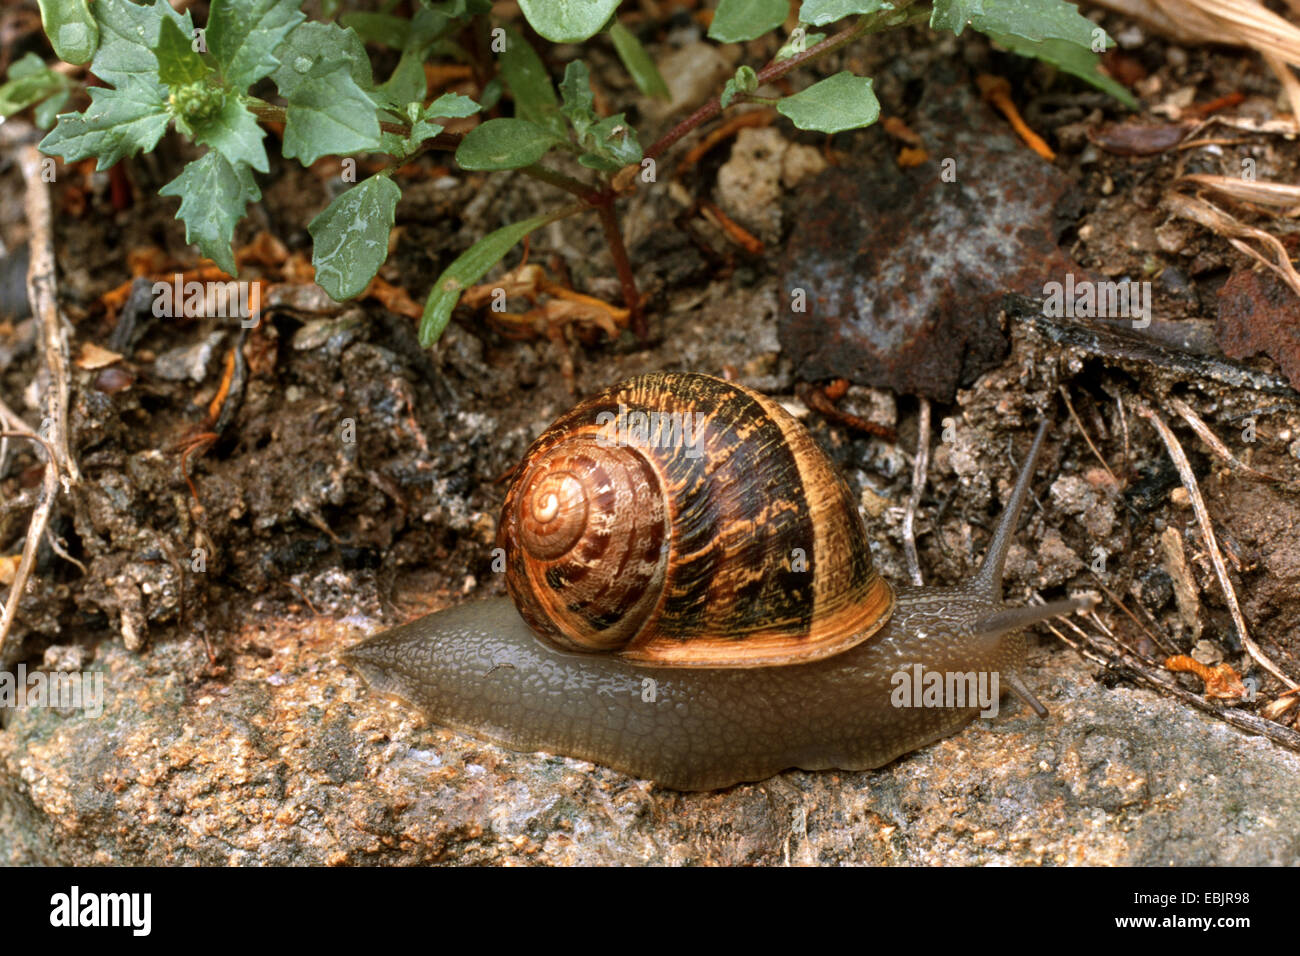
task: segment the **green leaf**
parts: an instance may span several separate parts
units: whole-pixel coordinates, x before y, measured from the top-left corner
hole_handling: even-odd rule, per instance
[[[515,103],[515,113],[518,118],[527,120],[561,137],[565,135],[565,124],[559,110],[559,102],[552,82],[541,59],[525,38],[511,27],[505,26],[505,47],[499,58],[500,71]]]
[[[92,103],[84,112],[59,115],[57,125],[42,141],[39,147],[43,152],[61,156],[67,163],[97,155],[97,169],[107,169],[126,156],[152,149],[166,130],[171,115],[158,90],[138,79],[128,76],[119,88],[93,87],[88,90]]]
[[[191,137],[198,143],[208,145],[219,152],[232,165],[247,164],[259,172],[266,173],[269,169],[267,156],[264,146],[264,134],[253,114],[240,103],[237,97],[227,96],[222,106],[221,112],[207,122],[194,126]]]
[[[7,118],[33,104],[62,91],[66,95],[69,81],[61,74],[48,68],[35,53],[29,52],[10,66],[8,74],[10,80],[0,87],[0,117]]]
[[[153,51],[158,42],[162,22],[169,19],[187,36],[194,35],[190,13],[177,14],[166,0],[155,0],[151,5],[142,5],[124,0],[113,2],[95,2],[94,12],[100,33],[100,44],[91,65],[91,71],[103,81],[120,87],[127,77],[133,76],[156,88],[161,95],[165,88],[158,80],[158,63]]]
[[[495,107],[502,97],[504,89],[500,76],[493,76],[484,86],[479,95],[479,101],[483,109],[489,111]]]
[[[720,106],[725,109],[736,96],[755,92],[758,86],[758,79],[757,74],[752,67],[743,65],[737,69],[734,76],[728,80],[720,97]]]
[[[488,14],[492,12],[492,0],[444,0],[439,5],[447,16],[463,19],[478,15]],[[420,0],[421,3],[430,3],[432,0]]]
[[[561,111],[580,136],[595,121],[594,100],[591,88],[588,68],[582,60],[574,60],[568,64],[559,88],[562,99]]]
[[[212,0],[205,34],[207,47],[224,70],[225,81],[231,87],[244,90],[276,68],[281,61],[273,54],[276,48],[305,17],[299,10],[297,0]]]
[[[427,87],[427,82],[423,69],[423,56],[417,51],[407,50],[402,55],[388,80],[379,86],[377,90],[380,99],[386,104],[393,107],[413,101],[423,100]]]
[[[374,175],[335,198],[307,227],[313,241],[313,261],[316,271],[316,282],[333,298],[340,301],[354,296],[363,291],[387,258],[389,236],[395,220],[395,210],[402,191],[388,176]]]
[[[47,74],[59,76],[57,72],[50,69],[38,55],[30,51],[9,65],[8,76],[10,81]]]
[[[413,147],[409,139],[396,133],[381,130],[378,151],[389,155],[399,161],[404,160],[415,152],[415,147]],[[440,127],[437,132],[442,132]]]
[[[617,53],[642,94],[667,100],[671,98],[665,82],[649,53],[637,37],[620,22],[615,20],[610,28],[609,33]]]
[[[1101,28],[1079,13],[1077,7],[1062,0],[982,0],[983,12],[972,16],[970,22],[973,27],[982,32],[1016,36],[1035,41],[1050,39],[1064,40],[1090,50],[1095,35],[1105,38],[1107,47],[1112,43]]]
[[[444,93],[423,109],[423,116],[427,118],[466,118],[479,112],[482,107],[469,97],[455,93]]]
[[[297,158],[305,166],[309,166],[323,155],[342,155],[381,148],[380,129],[373,102],[343,67],[300,87],[288,100],[282,154],[287,158]]]
[[[459,256],[436,280],[425,305],[419,330],[420,345],[428,348],[440,338],[463,291],[474,284],[516,244],[527,234],[551,220],[552,216],[542,215],[505,226],[484,237]]]
[[[478,15],[488,14],[492,12],[492,0],[442,0],[442,2],[433,5],[441,8],[447,16],[462,19]],[[424,4],[431,4],[433,0],[419,0]]]
[[[1069,42],[1060,40],[1030,41],[1019,37],[993,34],[989,34],[990,39],[1014,53],[1043,60],[1053,64],[1062,70],[1080,78],[1097,88],[1113,96],[1132,109],[1139,109],[1139,103],[1125,87],[1099,70],[1100,57],[1095,53]]]
[[[368,91],[373,85],[369,62],[360,39],[353,33],[334,24],[310,22],[299,25],[276,51],[283,61],[273,71],[272,78],[287,101],[283,155],[309,165],[322,155],[337,155],[383,148],[391,144],[381,143],[379,123],[374,100]]]
[[[499,170],[520,168],[537,162],[559,141],[552,133],[523,119],[500,118],[488,120],[468,132],[456,151],[456,160],[465,170]]]
[[[640,162],[642,152],[636,134],[622,113],[599,120],[594,111],[594,100],[590,85],[588,68],[582,60],[575,60],[568,64],[560,89],[562,100],[561,112],[568,118],[576,134],[579,145],[587,152],[578,159],[581,164],[590,168],[612,171],[630,163]]]
[[[531,26],[543,37],[557,43],[576,43],[586,40],[602,29],[618,5],[619,0],[518,0],[520,8]]]
[[[294,29],[287,40],[277,48],[276,54],[282,62],[270,74],[281,94],[288,100],[305,85],[309,85],[341,69],[345,69],[358,88],[369,92],[373,86],[373,76],[363,43],[355,33],[331,23],[307,22]]]
[[[788,0],[720,0],[707,33],[708,38],[721,43],[743,42],[754,39],[780,26],[785,20],[789,12]]]
[[[404,49],[411,26],[411,20],[385,13],[365,12],[350,12],[339,19],[341,26],[354,30],[364,42],[371,42],[399,50]]]
[[[933,30],[947,29],[959,35],[972,18],[983,13],[984,9],[982,0],[935,0],[932,11],[930,26]]]
[[[38,0],[45,32],[57,56],[68,63],[79,65],[89,62],[95,52],[98,42],[98,27],[87,6],[86,0]]]
[[[830,133],[867,126],[879,119],[880,105],[873,91],[871,78],[858,77],[847,71],[842,71],[778,102],[776,108],[799,128]]]
[[[436,10],[421,5],[409,22],[406,48],[424,50],[434,41],[449,31],[458,21],[442,10]]]
[[[883,0],[804,0],[800,8],[799,21],[814,26],[823,26],[855,14],[867,14],[894,8],[894,4]]]
[[[579,163],[590,168],[611,172],[616,171],[627,165],[640,162],[642,151],[635,131],[627,122],[624,114],[620,113],[602,120],[590,128],[587,136],[583,137],[582,145],[591,151],[579,156]]]
[[[49,128],[56,120],[58,111],[64,106],[69,97],[71,92],[70,88],[65,88],[38,105],[34,111],[34,119],[37,127],[43,130]]]
[[[212,71],[203,61],[201,55],[193,50],[191,36],[184,34],[176,23],[169,19],[163,19],[160,24],[158,42],[154,45],[153,50],[158,66],[158,78],[171,88],[202,81]]]
[[[198,245],[201,253],[212,260],[229,275],[236,275],[237,271],[231,243],[235,226],[243,216],[247,203],[258,200],[261,194],[249,168],[245,165],[233,166],[217,152],[210,150],[199,159],[188,164],[179,176],[159,190],[159,195],[180,197],[181,202],[177,217],[186,223],[186,241]]]

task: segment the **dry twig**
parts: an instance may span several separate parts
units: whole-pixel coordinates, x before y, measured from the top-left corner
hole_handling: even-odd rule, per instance
[[[0,663],[5,661],[4,649],[59,491],[61,478],[66,493],[80,477],[69,450],[67,416],[69,390],[67,333],[57,306],[51,205],[48,187],[42,176],[43,158],[33,144],[26,144],[20,151],[20,163],[26,186],[26,213],[30,231],[29,242],[30,256],[27,284],[31,308],[39,323],[43,358],[49,377],[45,392],[45,421],[41,429],[48,433],[46,466],[40,495],[32,515],[22,555],[0,621]]]
[[[1059,391],[1066,405],[1068,412],[1078,428],[1087,445],[1109,475],[1117,487],[1121,484],[1108,464],[1098,450],[1085,429],[1071,402],[1068,391],[1065,386],[1061,384]]]
[[[1300,84],[1288,64],[1288,58],[1284,58],[1273,52],[1265,51],[1261,54],[1265,62],[1277,77],[1292,108],[1292,115],[1300,119]],[[1295,62],[1294,55],[1289,58],[1291,62]]]
[[[1118,392],[1111,395],[1116,401],[1123,439],[1123,461],[1121,469],[1127,476],[1129,466],[1130,454],[1129,433],[1126,416],[1122,399]]]
[[[1280,240],[1263,230],[1246,225],[1207,201],[1171,191],[1166,197],[1166,202],[1174,214],[1200,224],[1228,241],[1234,248],[1275,272],[1296,294],[1300,296],[1300,275],[1291,264],[1289,255]],[[1246,240],[1252,240],[1266,246],[1273,254],[1273,259],[1248,244]]]
[[[1196,412],[1180,399],[1171,395],[1167,400],[1171,406],[1206,443],[1212,450],[1237,470],[1256,479],[1271,482],[1277,482],[1283,479],[1259,471],[1236,458],[1228,448],[1199,416]]]
[[[1300,206],[1300,185],[1274,182],[1244,180],[1238,176],[1226,176],[1207,174],[1187,174],[1177,180],[1175,185],[1188,184],[1213,191],[1236,201],[1284,209],[1291,216]]]
[[[923,396],[920,400],[918,428],[917,451],[915,458],[912,485],[904,516],[903,531],[905,554],[910,576],[914,584],[919,586],[923,585],[914,531],[915,515],[927,480],[929,452],[931,411],[929,401]]]
[[[1106,595],[1113,605],[1123,612],[1142,632],[1153,644],[1171,654],[1176,653],[1177,649],[1168,644],[1158,626],[1153,630],[1147,627],[1109,587],[1094,573],[1094,582]]]
[[[1298,685],[1269,659],[1250,636],[1215,535],[1212,523],[1197,481],[1180,443],[1170,428],[1153,409],[1141,402],[1134,402],[1135,412],[1152,423],[1164,442],[1184,484],[1200,526],[1204,543],[1213,564],[1242,645],[1256,661],[1291,689]]]
[[[1111,639],[1085,631],[1069,618],[1058,618],[1058,622],[1076,632],[1078,640],[1069,638],[1051,622],[1042,625],[1083,657],[1107,669],[1124,674],[1208,713],[1243,731],[1261,736],[1300,754],[1300,733],[1276,722],[1249,712],[1221,705],[1186,690],[1172,678]]]
[[[30,438],[39,439],[37,434],[16,411],[15,411],[0,397],[0,427],[4,428],[6,432],[19,436]],[[9,435],[0,436],[0,477],[4,474],[5,469],[8,459],[8,447]]]

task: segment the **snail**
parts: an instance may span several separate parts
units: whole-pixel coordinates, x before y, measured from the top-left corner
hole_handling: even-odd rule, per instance
[[[1025,658],[1024,627],[1089,605],[1086,597],[1021,608],[1002,604],[1002,571],[1048,424],[1040,425],[979,570],[965,583],[951,587],[891,586],[873,569],[866,532],[845,481],[805,428],[776,401],[736,384],[700,374],[652,373],[606,388],[561,417],[532,444],[506,495],[499,528],[510,597],[480,600],[436,612],[362,641],[345,654],[373,690],[423,709],[436,723],[521,752],[541,751],[584,759],[678,790],[708,790],[766,778],[788,768],[860,770],[874,768],[965,727],[980,706],[897,706],[899,687],[921,672],[995,675],[1042,718],[1047,712],[1015,674]]]

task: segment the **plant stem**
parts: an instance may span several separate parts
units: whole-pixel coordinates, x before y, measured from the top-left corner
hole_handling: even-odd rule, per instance
[[[602,201],[602,193],[597,189],[586,183],[539,164],[534,164],[529,166],[520,167],[518,171],[530,177],[557,187],[577,196],[590,206],[598,206]]]
[[[642,342],[646,340],[647,331],[635,277],[620,228],[615,207],[619,195],[610,188],[598,189],[540,164],[522,167],[519,171],[533,178],[565,190],[578,197],[582,203],[569,206],[553,218],[561,218],[583,209],[594,209],[598,214],[620,281],[625,305],[629,311],[629,322],[632,330]]]
[[[894,9],[880,11],[860,17],[854,24],[829,37],[803,52],[783,60],[768,63],[757,73],[759,85],[779,79],[799,66],[840,48],[867,34],[904,25],[912,21],[915,11],[907,11],[907,16],[898,16],[916,0],[899,0]],[[702,106],[645,150],[645,157],[655,159],[686,135],[721,112],[720,96]]]
[[[250,98],[244,103],[259,121],[283,124],[287,122],[286,109]],[[405,137],[410,136],[411,128],[408,124],[388,122],[380,120],[379,126],[382,131]],[[434,139],[435,147],[455,149],[461,138],[458,134],[440,134]],[[437,141],[447,137],[442,144]]]
[[[594,207],[597,211],[620,279],[625,304],[629,311],[629,318],[631,329],[641,342],[647,339],[647,330],[634,274],[624,242],[614,205],[615,196],[611,193],[605,200]]]
[[[549,224],[558,220],[579,214],[592,207],[583,202],[581,203],[570,203],[558,209],[547,215],[545,224]]]

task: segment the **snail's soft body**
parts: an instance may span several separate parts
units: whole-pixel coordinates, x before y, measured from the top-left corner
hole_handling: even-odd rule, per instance
[[[859,770],[873,768],[961,729],[977,715],[979,706],[960,709],[892,706],[893,676],[920,663],[928,670],[1011,673],[1023,663],[1024,643],[1021,634],[975,637],[952,627],[954,609],[974,625],[974,611],[999,608],[961,589],[899,588],[899,611],[873,639],[834,657],[811,663],[753,669],[648,668],[611,657],[559,650],[540,641],[505,597],[461,605],[390,630],[350,655],[375,691],[393,694],[422,709],[435,722],[517,750],[550,752],[589,760],[680,790],[711,789],[768,777],[786,768]]]
[[[393,695],[423,709],[435,722],[520,751],[544,751],[589,760],[681,790],[710,789],[767,777],[787,768],[859,770],[873,768],[962,728],[980,712],[982,705],[896,706],[900,677],[917,671],[991,676],[1044,714],[1015,674],[1025,659],[1022,627],[1078,606],[1072,600],[1041,607],[1007,608],[1001,601],[1001,571],[1045,429],[1040,429],[979,572],[963,587],[887,587],[883,599],[870,567],[843,572],[875,608],[876,619],[858,627],[857,641],[846,648],[804,650],[815,636],[787,630],[774,646],[793,647],[785,663],[770,663],[770,646],[755,659],[735,658],[735,651],[711,632],[702,644],[705,663],[684,658],[691,645],[666,633],[665,665],[615,653],[574,650],[538,633],[536,603],[529,606],[528,622],[509,598],[483,600],[440,611],[370,638],[348,652],[348,658],[377,692]],[[704,387],[765,405],[771,401],[703,375],[655,377],[654,391]],[[582,611],[569,582],[587,577],[582,574],[538,574],[568,598],[568,611]],[[823,500],[838,505],[848,491],[835,475]],[[853,527],[830,534],[835,549],[860,538]],[[839,622],[850,612],[834,600],[819,600]],[[526,495],[508,495],[503,524]],[[548,518],[557,509],[549,492],[540,505]],[[657,573],[668,591],[675,583],[671,569]],[[765,639],[771,630],[754,626],[748,614],[745,627]],[[663,551],[671,552],[676,532],[670,532]],[[653,627],[653,608],[639,631]],[[814,562],[829,566],[826,554],[814,554]],[[729,658],[725,665],[708,662],[718,654]],[[629,576],[624,563],[614,581]],[[657,599],[659,606],[672,603],[669,594]],[[817,621],[800,624],[816,632]]]

